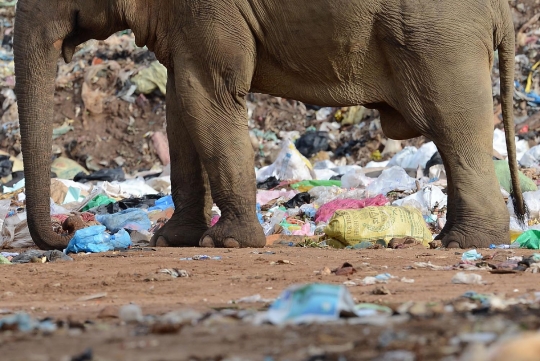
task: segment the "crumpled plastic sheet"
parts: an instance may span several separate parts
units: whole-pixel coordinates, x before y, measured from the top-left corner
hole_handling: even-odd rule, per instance
[[[382,195],[378,195],[375,197],[361,200],[353,199],[337,199],[323,205],[318,209],[315,218],[315,222],[327,222],[337,210],[354,209],[361,209],[365,207],[372,206],[383,206],[388,203],[388,199]]]
[[[256,198],[256,202],[261,205],[264,205],[271,201],[271,200],[276,199],[281,197],[287,200],[289,200],[294,197],[297,193],[296,191],[290,190],[292,191],[288,191],[282,190],[283,191],[271,190],[258,190],[257,193]]]

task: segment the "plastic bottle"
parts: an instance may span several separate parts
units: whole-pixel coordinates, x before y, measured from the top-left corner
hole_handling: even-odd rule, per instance
[[[504,244],[498,245],[492,244],[488,247],[491,249],[504,249],[519,248],[520,246],[521,245],[517,242],[514,242],[509,245],[508,244]]]

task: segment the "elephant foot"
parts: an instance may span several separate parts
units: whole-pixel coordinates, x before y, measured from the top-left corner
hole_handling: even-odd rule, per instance
[[[199,241],[204,233],[208,230],[208,226],[205,224],[195,224],[191,223],[187,225],[185,221],[178,221],[174,219],[179,217],[174,216],[158,230],[153,236],[150,241],[150,247],[195,247],[199,246]]]
[[[266,244],[266,240],[261,225],[257,220],[245,222],[239,222],[237,218],[234,221],[221,218],[217,224],[204,233],[200,240],[199,246],[204,247],[233,248],[263,248]]]
[[[503,244],[509,242],[508,226],[502,225],[496,228],[491,224],[486,224],[486,229],[474,229],[456,226],[455,226],[444,235],[441,239],[442,245],[447,248],[460,248],[464,249],[473,248],[488,248],[492,244]]]

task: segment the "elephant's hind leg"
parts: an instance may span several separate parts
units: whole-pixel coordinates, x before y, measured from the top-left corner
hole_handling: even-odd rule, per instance
[[[180,115],[178,100],[175,89],[173,73],[169,72],[169,77],[167,87],[167,132],[170,145],[171,167],[171,181],[172,195],[175,206],[175,210],[171,219],[160,229],[156,232],[151,241],[151,246],[198,246],[200,238],[209,226],[211,214],[212,202],[208,178],[188,132]]]
[[[433,139],[443,158],[447,171],[450,175],[448,217],[449,224],[444,228],[440,237],[444,246],[467,248],[473,247],[484,248],[490,245],[509,242],[509,227],[508,214],[495,173],[492,158],[492,128],[491,90],[489,81],[477,81],[478,89],[484,90],[477,93],[477,97],[462,97],[458,95],[458,103],[441,101],[435,105],[426,104],[425,112],[430,118],[430,134],[425,135]]]

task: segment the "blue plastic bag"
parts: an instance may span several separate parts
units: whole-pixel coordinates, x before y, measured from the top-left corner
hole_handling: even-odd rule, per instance
[[[154,206],[149,208],[148,211],[149,212],[158,210],[163,211],[169,208],[175,208],[172,197],[173,196],[169,195],[167,196],[166,196],[156,200]]]
[[[347,288],[343,285],[323,284],[314,283],[316,284],[293,285],[287,288],[271,306],[266,314],[266,320],[274,324],[285,324],[290,323],[295,324],[317,322],[334,321],[340,318],[340,313],[346,313],[353,315],[359,316],[363,313],[355,311],[355,304],[353,299]]]
[[[131,240],[129,235],[123,228],[114,235],[107,234],[105,226],[96,225],[76,231],[74,236],[70,241],[64,253],[70,253],[89,252],[96,253],[110,251],[116,249],[123,249],[128,248],[131,244]]]
[[[96,220],[102,224],[111,232],[116,233],[122,229],[137,230],[135,231],[147,230],[151,228],[151,222],[146,212],[143,210],[136,208],[130,208],[114,214],[96,215]]]
[[[262,215],[261,212],[261,207],[259,203],[256,203],[256,212],[258,220],[261,225],[264,224],[264,220]]]

